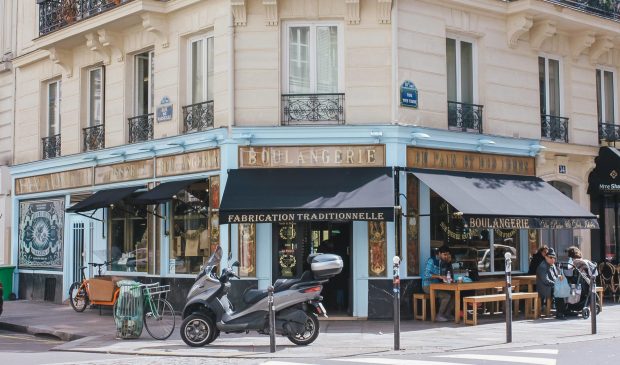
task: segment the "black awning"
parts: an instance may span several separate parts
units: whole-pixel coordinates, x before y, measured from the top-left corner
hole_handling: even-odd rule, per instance
[[[227,181],[219,212],[221,224],[234,223],[248,223],[295,221],[360,220],[393,220],[394,188],[393,169],[384,167],[371,167],[367,168],[292,168],[270,169],[247,169],[229,170]]]
[[[462,213],[466,224],[473,228],[577,228],[589,229],[598,228],[597,217],[583,208],[549,184],[536,177],[532,177],[445,172],[426,171],[412,172],[417,177],[449,203],[457,210]]]
[[[136,204],[158,204],[172,199],[175,194],[192,184],[198,182],[205,181],[205,177],[200,179],[195,179],[167,182],[163,183],[131,200]]]
[[[97,209],[107,207],[129,196],[142,186],[134,186],[132,187],[127,187],[112,189],[98,191],[84,200],[72,206],[66,210],[69,213],[76,213],[94,210]]]
[[[589,194],[620,194],[620,151],[612,147],[600,147],[599,154],[595,159],[596,166],[590,174],[588,181],[589,182],[588,189]]]

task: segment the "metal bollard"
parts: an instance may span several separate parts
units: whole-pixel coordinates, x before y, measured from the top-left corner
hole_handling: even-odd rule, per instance
[[[274,296],[273,298],[274,291],[274,287],[269,285],[268,290],[268,296],[269,318],[269,322],[270,344],[270,352],[272,353],[276,352],[276,346],[275,337],[276,333],[275,326],[275,313]]]
[[[394,322],[394,350],[400,350],[400,276],[399,272],[400,262],[400,258],[397,256],[393,256],[393,284]]]
[[[596,309],[597,298],[596,291],[596,278],[593,274],[591,268],[589,268],[590,286],[590,301],[591,323],[591,334],[597,334]]]
[[[512,343],[512,297],[511,274],[511,253],[506,251],[505,255],[505,268],[506,286],[505,290],[506,296],[505,305],[506,327],[506,343]]]

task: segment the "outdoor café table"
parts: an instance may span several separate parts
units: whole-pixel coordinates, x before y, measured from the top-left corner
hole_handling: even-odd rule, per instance
[[[534,288],[536,281],[536,275],[522,275],[518,276],[513,276],[513,279],[518,280],[520,285],[524,286],[527,285],[527,292],[534,292]]]
[[[435,303],[437,290],[452,291],[455,293],[454,300],[454,311],[455,323],[459,324],[460,318],[461,296],[461,291],[479,290],[486,289],[490,289],[498,287],[505,287],[505,279],[494,279],[492,280],[484,280],[468,283],[463,282],[463,283],[456,282],[450,283],[431,283],[429,288],[430,292],[431,314],[431,320],[435,322],[436,312],[436,305]],[[519,286],[519,283],[516,278],[513,278],[512,282],[516,290]]]

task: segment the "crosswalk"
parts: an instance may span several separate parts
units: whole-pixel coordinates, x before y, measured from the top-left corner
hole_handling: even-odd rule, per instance
[[[394,365],[468,365],[484,363],[485,364],[518,365],[522,364],[535,365],[556,365],[557,349],[535,348],[537,349],[509,350],[497,350],[484,353],[473,352],[469,353],[461,352],[421,355],[421,356],[416,355],[395,357],[357,357],[322,359],[319,361],[316,359],[305,361],[294,362],[280,361],[275,360],[263,362],[262,365],[314,365],[325,364],[336,365],[340,364],[344,365],[359,364]],[[419,359],[415,359],[412,357],[423,357]]]

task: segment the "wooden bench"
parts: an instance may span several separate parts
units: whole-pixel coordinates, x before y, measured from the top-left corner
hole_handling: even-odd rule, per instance
[[[425,293],[414,293],[412,298],[413,306],[413,316],[415,320],[426,320],[427,313],[426,309],[427,307],[427,303],[430,299],[430,295]],[[421,310],[418,310],[418,306]],[[419,306],[419,302],[421,305]]]
[[[493,294],[491,295],[483,295],[466,297],[463,299],[464,305],[464,324],[477,325],[477,303],[502,302],[506,299],[506,294]],[[537,293],[518,292],[512,294],[512,300],[515,301],[522,300],[533,301],[534,305],[533,311],[531,304],[526,304],[525,314],[526,318],[535,318],[535,315],[538,311]],[[472,310],[472,315],[470,319],[469,315],[469,304],[471,304]],[[515,310],[515,314],[519,314]]]
[[[597,286],[595,289],[598,299],[598,303],[600,303],[600,308],[602,312],[603,309],[603,298],[604,288],[602,287]],[[545,311],[545,316],[550,316],[551,309],[553,301],[553,299],[551,298],[547,298],[547,301]],[[536,298],[537,306],[536,318],[538,318],[542,315],[539,311],[542,309],[540,297]]]

